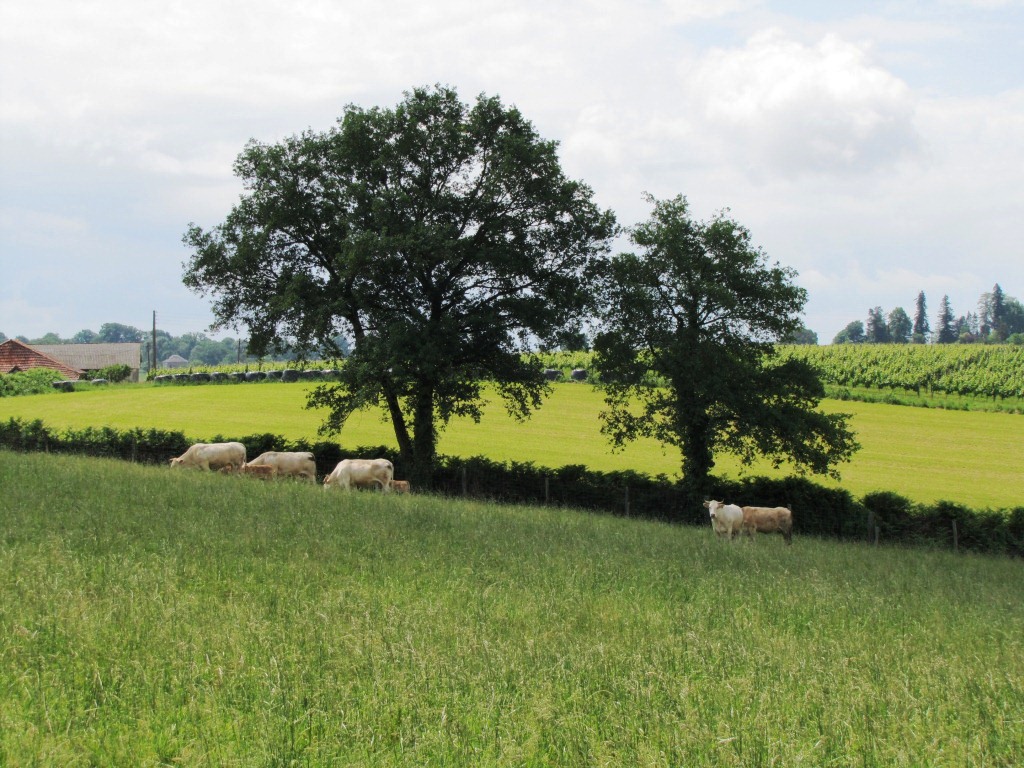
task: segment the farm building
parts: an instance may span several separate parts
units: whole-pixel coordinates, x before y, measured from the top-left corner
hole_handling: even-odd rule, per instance
[[[141,362],[141,343],[90,343],[84,344],[33,345],[32,348],[62,363],[85,372],[88,376],[113,365],[127,365],[131,371],[129,381],[138,382]]]
[[[85,376],[85,371],[74,367],[43,352],[38,348],[32,347],[21,342],[16,339],[9,339],[0,344],[0,374],[6,374],[22,372],[36,368],[48,368],[59,372],[69,380],[77,380]]]
[[[177,354],[172,354],[161,363],[162,367],[171,369],[187,367],[189,365],[189,361]]]

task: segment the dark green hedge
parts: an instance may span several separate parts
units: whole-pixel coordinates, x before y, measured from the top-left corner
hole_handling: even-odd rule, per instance
[[[951,548],[955,545],[962,550],[1024,556],[1024,506],[1009,510],[973,510],[954,503],[916,504],[894,493],[872,493],[857,501],[847,491],[822,487],[804,478],[771,479],[762,477],[733,481],[714,478],[711,496],[741,505],[786,506],[793,510],[795,533],[848,540],[875,540],[875,531],[882,542]],[[441,456],[434,471],[432,491],[454,496],[464,495],[510,503],[551,504],[693,525],[708,525],[703,499],[691,496],[681,484],[633,472],[595,472],[577,464],[554,469],[521,462],[495,462],[483,457],[464,458]],[[52,431],[41,422],[12,419],[0,425],[0,448],[100,456],[160,465],[183,453],[193,443],[180,432],[136,429],[122,432],[110,428]],[[320,478],[327,474],[344,458],[364,457],[389,458],[395,465],[398,480],[409,475],[397,451],[383,446],[345,448],[334,442],[292,441],[267,433],[238,438],[215,435],[208,442],[236,440],[245,444],[249,458],[268,450],[313,452]]]

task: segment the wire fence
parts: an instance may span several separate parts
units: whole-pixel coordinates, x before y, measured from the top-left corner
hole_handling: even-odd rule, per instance
[[[823,487],[801,477],[775,479],[754,477],[736,481],[714,478],[705,492],[712,497],[743,506],[785,506],[793,511],[794,533],[840,539],[930,546],[950,549],[1024,556],[1024,507],[1001,510],[976,510],[944,500],[930,505],[917,504],[894,493],[873,493],[856,501],[846,490]],[[594,472],[579,464],[556,469],[515,462],[495,462],[482,457],[438,457],[428,487],[413,487],[414,491],[508,503],[561,506],[623,516],[693,525],[709,525],[703,494],[697,494],[685,484],[632,472]],[[137,429],[121,431],[106,427],[55,432],[39,421],[12,420],[0,423],[0,448],[95,456],[160,466],[185,452],[194,442],[179,432]],[[395,465],[395,479],[408,479],[410,468],[396,450],[383,446],[344,447],[334,442],[290,441],[272,434],[259,434],[235,439],[217,435],[204,442],[241,441],[251,459],[266,451],[310,451],[314,456],[320,481],[345,458],[387,458]]]

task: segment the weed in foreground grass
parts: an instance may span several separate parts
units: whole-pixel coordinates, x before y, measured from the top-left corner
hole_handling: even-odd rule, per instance
[[[15,765],[301,764],[316,765],[1014,765],[1024,757],[1024,611],[1020,605],[1024,578],[1019,561],[798,540],[791,548],[772,538],[735,544],[716,541],[709,532],[556,509],[512,508],[418,496],[326,495],[318,488],[61,457],[0,454],[0,763]]]

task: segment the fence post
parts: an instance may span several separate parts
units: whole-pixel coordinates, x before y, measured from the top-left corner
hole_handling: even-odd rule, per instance
[[[953,543],[954,552],[957,553],[959,552],[958,541],[958,532],[957,523],[955,519],[952,521]]]
[[[468,488],[467,471],[465,465],[461,469],[461,477],[462,495],[467,497],[468,493]]]
[[[873,510],[868,510],[868,528],[867,530],[869,541],[875,528],[874,514]]]
[[[624,490],[625,514],[628,518],[630,515],[630,505],[629,486],[627,485]]]
[[[549,476],[545,474],[544,479],[544,504],[547,505],[549,504],[550,495],[549,480]]]

